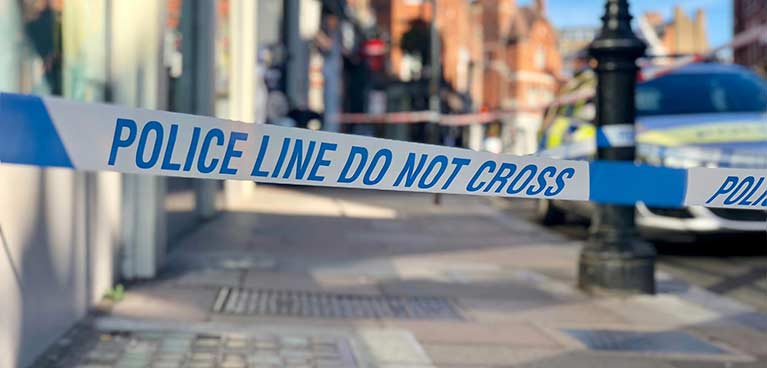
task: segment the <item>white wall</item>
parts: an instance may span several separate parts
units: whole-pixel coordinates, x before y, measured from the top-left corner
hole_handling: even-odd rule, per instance
[[[63,169],[42,169],[22,166],[0,165],[0,297],[4,300],[0,304],[0,367],[25,366],[86,313],[88,307],[101,298],[104,291],[112,285],[114,272],[114,250],[117,245],[120,223],[121,184],[119,174],[85,174]],[[99,17],[103,12],[103,2],[93,1],[86,6],[84,1],[68,1],[64,17],[79,12],[93,12],[92,22],[78,24],[78,29],[64,29],[66,43],[72,53],[66,56],[65,73],[65,94],[80,99],[98,99],[102,86],[97,81],[103,81],[103,55],[99,53],[98,40],[85,40],[83,36],[103,38],[103,23]],[[0,65],[0,90],[21,92],[23,78],[21,64],[34,65],[24,47],[25,41],[16,0],[0,0],[0,25],[0,49],[3,55]],[[96,81],[96,85],[79,82]]]
[[[100,298],[113,281],[113,251],[117,243],[119,227],[119,180],[119,174],[84,174],[64,169],[41,169],[3,164],[0,168],[0,249],[0,293],[4,301],[0,304],[0,367],[25,366],[59,336],[85,315],[87,308]]]
[[[152,277],[165,252],[164,181],[150,177],[128,177],[115,173],[86,173],[63,169],[48,169],[0,164],[0,313],[0,367],[24,367],[31,363],[39,354],[87,313],[88,309],[112,286],[119,269],[117,255],[122,252],[134,255],[127,269],[131,277]],[[106,79],[113,78],[114,101],[121,104],[154,108],[164,108],[165,79],[160,57],[164,1],[67,0],[64,11],[64,92],[67,97],[85,100],[102,99]],[[31,64],[17,46],[23,41],[16,0],[0,0],[0,86],[3,91],[21,92],[20,61]],[[112,61],[111,73],[107,73],[106,62]],[[111,33],[106,29],[111,15]]]

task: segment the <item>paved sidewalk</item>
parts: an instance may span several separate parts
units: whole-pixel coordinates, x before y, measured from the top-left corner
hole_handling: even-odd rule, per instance
[[[418,368],[441,367],[767,367],[767,317],[742,304],[659,274],[659,295],[624,298],[590,298],[573,288],[579,244],[496,209],[492,199],[443,195],[443,206],[432,205],[432,195],[387,192],[264,186],[258,188],[253,199],[214,219],[175,246],[166,272],[159,279],[129,286],[125,299],[90,318],[51,348],[38,365],[74,367],[407,367]]]

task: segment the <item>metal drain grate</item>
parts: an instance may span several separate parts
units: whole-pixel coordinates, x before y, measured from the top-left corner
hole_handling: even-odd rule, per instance
[[[208,332],[95,330],[88,328],[76,333],[68,334],[40,357],[30,368],[121,367],[213,367],[236,368],[279,367],[357,368],[350,342],[346,338],[330,335],[261,334],[220,333]]]
[[[212,308],[214,313],[237,315],[258,315],[329,318],[385,318],[408,319],[442,319],[461,320],[462,318],[456,306],[451,300],[441,297],[416,297],[373,295],[353,295],[277,290],[257,290],[238,288],[221,288]]]
[[[681,331],[642,332],[636,331],[604,330],[576,329],[565,329],[564,332],[575,338],[589,348],[593,350],[658,354],[700,354],[709,355],[730,354],[730,353],[714,345]]]

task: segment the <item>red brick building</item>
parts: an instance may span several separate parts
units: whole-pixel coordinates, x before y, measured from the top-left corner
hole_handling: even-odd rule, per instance
[[[528,106],[543,103],[556,91],[561,70],[561,59],[557,49],[555,30],[545,17],[545,0],[536,0],[533,7],[518,7],[515,0],[481,0],[473,2],[464,0],[438,0],[437,23],[442,42],[443,73],[446,81],[459,92],[470,90],[475,102],[481,101],[481,106],[494,110]],[[380,29],[390,38],[390,72],[396,76],[412,76],[405,68],[412,67],[401,44],[404,35],[413,29],[414,22],[420,21],[424,27],[431,23],[431,2],[426,0],[381,0],[372,2]],[[419,65],[425,69],[429,65]]]
[[[442,43],[442,72],[448,82],[459,90],[465,90],[468,86],[470,64],[482,55],[480,7],[470,1],[462,0],[437,0],[437,22]],[[414,38],[421,37],[428,43],[429,31],[432,14],[432,2],[427,0],[375,0],[371,2],[375,12],[379,28],[390,40],[390,73],[402,79],[416,79],[424,75],[418,69],[428,69],[428,60],[413,60],[408,49],[408,37]],[[424,51],[428,54],[428,46]]]
[[[524,110],[504,123],[529,136],[517,153],[531,153],[535,146],[534,137],[541,120],[541,112],[529,111],[530,107],[540,106],[551,101],[560,85],[562,62],[557,47],[557,36],[554,28],[546,18],[545,0],[535,0],[530,7],[519,7],[515,0],[437,0],[437,25],[442,42],[442,72],[445,80],[454,91],[470,95],[475,110]],[[428,40],[428,28],[431,22],[432,6],[430,0],[371,0],[380,31],[390,40],[390,75],[405,80],[427,77],[428,57],[414,56],[409,50],[409,38],[419,36]],[[504,141],[510,143],[519,137],[512,137],[512,130],[504,129]],[[428,54],[428,48],[420,54]]]
[[[738,34],[746,31],[756,26],[767,24],[767,1],[763,0],[733,0],[734,26],[734,34]],[[733,55],[736,63],[752,68],[763,76],[767,77],[767,44],[756,41],[747,45],[735,49]]]
[[[545,4],[543,0],[536,0],[533,7],[514,7],[512,1],[500,1],[497,15],[493,14],[491,6],[486,8],[485,24],[494,23],[496,31],[486,36],[484,41],[487,58],[485,65],[485,77],[483,103],[488,109],[501,110],[524,109],[541,105],[550,102],[559,86],[562,64],[561,58],[558,51],[556,31],[545,17]]]

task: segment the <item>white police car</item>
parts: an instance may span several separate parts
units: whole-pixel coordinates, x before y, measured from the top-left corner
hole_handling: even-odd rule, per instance
[[[680,168],[697,167],[725,167],[748,168],[767,171],[767,83],[746,69],[735,65],[700,63],[682,67],[657,78],[638,84],[636,94],[637,120],[637,160],[649,164]],[[653,239],[666,239],[680,235],[720,233],[767,230],[767,212],[759,210],[725,209],[697,207],[675,208],[653,208],[640,203],[637,207],[637,223],[644,236]],[[595,151],[595,128],[592,122],[594,114],[593,100],[588,98],[549,108],[546,113],[539,154],[548,157],[575,159],[592,159]],[[564,221],[566,212],[589,218],[593,210],[592,203],[540,200],[538,208],[539,219],[545,224],[556,224]],[[581,83],[592,89],[594,81]]]

